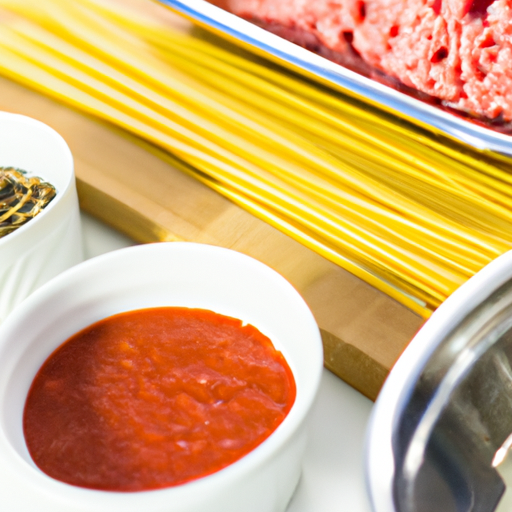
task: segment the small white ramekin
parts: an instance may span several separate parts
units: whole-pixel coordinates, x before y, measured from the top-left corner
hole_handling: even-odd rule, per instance
[[[80,219],[72,155],[67,145],[60,135],[43,123],[27,117],[15,114],[0,112],[0,166],[20,168],[51,183],[56,189],[57,195],[41,213],[13,232],[0,239],[0,324],[15,306],[42,284],[69,267],[83,260]]]
[[[235,251],[207,245],[182,242],[171,242],[136,246],[111,252],[84,262],[66,271],[38,289],[10,314],[0,330],[0,494],[4,510],[30,512],[49,511],[60,512],[284,512],[299,479],[306,440],[306,419],[318,390],[323,364],[322,344],[317,324],[307,305],[295,289],[280,275],[262,263]],[[100,319],[123,311],[159,306],[178,306],[208,309],[252,324],[271,339],[275,347],[283,353],[293,373],[297,387],[296,400],[290,412],[274,433],[255,449],[238,461],[214,474],[183,485],[160,490],[129,493],[97,491],[77,487],[54,480],[36,468],[27,450],[22,429],[22,415],[27,392],[38,369],[55,348],[77,331]]]

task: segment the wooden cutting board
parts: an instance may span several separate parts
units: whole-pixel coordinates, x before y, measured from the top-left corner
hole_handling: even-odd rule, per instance
[[[61,134],[70,146],[74,159],[81,208],[141,243],[181,240],[213,244],[237,250],[260,260],[284,275],[300,292],[311,308],[321,329],[324,343],[326,367],[368,397],[374,400],[391,367],[423,322],[420,317],[379,291],[237,206],[177,168],[169,157],[141,140],[5,79],[0,79],[0,110],[26,115],[44,122]]]

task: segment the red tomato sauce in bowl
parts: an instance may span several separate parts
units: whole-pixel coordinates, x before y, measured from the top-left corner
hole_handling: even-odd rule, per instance
[[[270,339],[251,325],[245,325],[239,320],[201,309],[165,307],[131,311],[106,318],[88,327],[71,337],[48,358],[37,374],[28,393],[23,416],[24,435],[30,455],[41,470],[55,479],[85,488],[115,491],[142,491],[178,485],[213,473],[235,462],[263,442],[282,423],[295,401],[296,389],[293,374],[281,353],[275,349]]]

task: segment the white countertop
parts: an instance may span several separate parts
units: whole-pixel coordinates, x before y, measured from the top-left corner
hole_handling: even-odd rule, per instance
[[[318,398],[311,414],[310,437],[303,468],[302,478],[289,506],[287,512],[370,512],[371,508],[366,493],[364,477],[363,448],[367,424],[373,403],[328,371],[324,370]],[[88,258],[134,244],[133,241],[87,215],[82,213],[85,253]]]

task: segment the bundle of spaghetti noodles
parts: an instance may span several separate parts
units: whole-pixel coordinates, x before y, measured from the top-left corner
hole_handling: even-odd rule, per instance
[[[165,17],[144,16],[145,0],[137,2],[142,11],[125,7],[125,2],[86,0],[64,1],[0,0],[0,74],[145,139],[186,164],[186,168],[199,180],[307,246],[375,286],[425,317],[469,277],[512,246],[512,178],[505,164],[453,141],[439,138],[423,128],[398,121],[389,114],[303,78],[255,56],[251,56],[198,31],[167,22]]]

